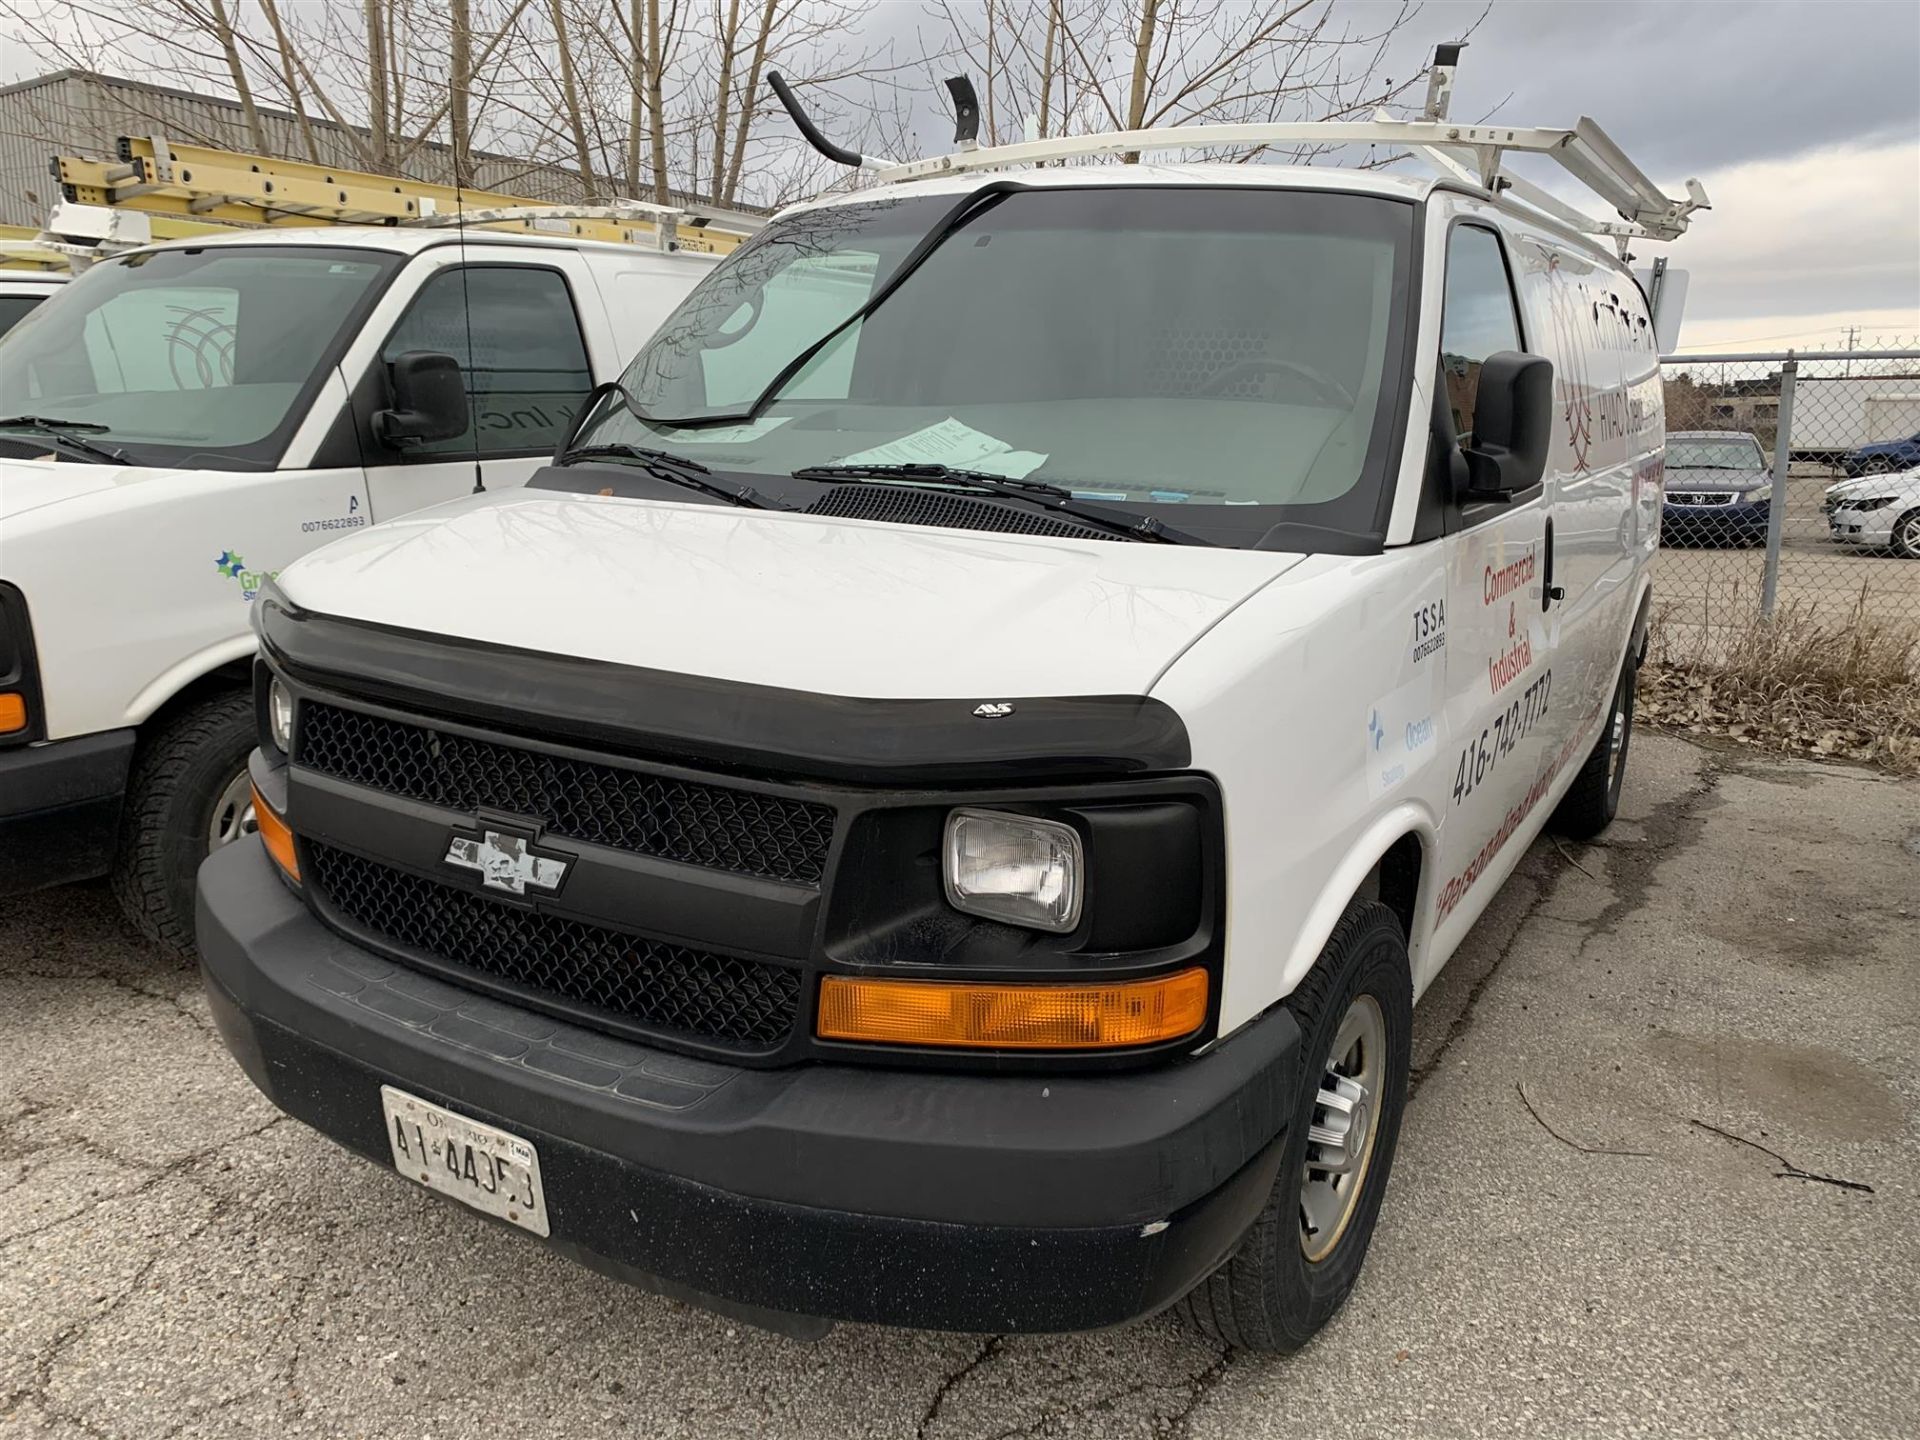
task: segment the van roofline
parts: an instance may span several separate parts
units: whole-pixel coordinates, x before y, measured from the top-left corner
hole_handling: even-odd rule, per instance
[[[1420,204],[1436,193],[1458,193],[1488,204],[1516,220],[1547,230],[1608,264],[1625,268],[1616,250],[1601,239],[1536,208],[1450,175],[1414,176],[1332,167],[1199,163],[1180,165],[1142,163],[1128,166],[1089,165],[1040,168],[1020,175],[1021,183],[1036,189],[1169,187],[1270,189],[1370,196]],[[816,196],[779,210],[773,221],[819,209],[870,203],[889,196],[960,195],[993,182],[994,172],[973,171]]]
[[[1184,125],[1094,133],[983,147],[971,142],[972,128],[961,131],[963,148],[948,154],[900,163],[850,154],[844,157],[887,185],[940,176],[1171,150],[1252,151],[1269,147],[1367,144],[1410,151],[1447,177],[1476,186],[1488,196],[1510,191],[1516,199],[1586,233],[1611,237],[1623,247],[1628,239],[1675,239],[1686,231],[1692,211],[1711,207],[1700,182],[1688,178],[1684,200],[1667,196],[1596,122],[1584,115],[1569,128],[1450,123],[1430,108],[1427,119],[1395,120],[1380,110],[1369,120]],[[1535,153],[1552,159],[1571,178],[1621,217],[1620,222],[1596,220],[1503,168],[1508,153]]]

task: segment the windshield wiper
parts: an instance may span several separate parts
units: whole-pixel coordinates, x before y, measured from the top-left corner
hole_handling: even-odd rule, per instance
[[[1009,194],[1033,188],[1018,180],[998,180],[967,192],[922,236],[864,304],[787,361],[746,408],[732,413],[668,419],[634,412],[650,425],[686,428],[744,423],[756,420],[799,373],[835,339],[878,309],[940,246],[988,204],[997,204]]]
[[[26,415],[0,419],[0,429],[27,429],[46,434],[75,451],[111,463],[128,465],[132,463],[122,451],[107,448],[82,439],[77,432],[108,434],[110,427],[99,423]]]
[[[585,445],[565,452],[558,458],[561,465],[584,459],[611,459],[634,465],[653,478],[683,486],[746,508],[785,510],[795,508],[745,485],[735,486],[710,478],[714,472],[700,462],[656,449],[620,443]]]
[[[1076,499],[1070,490],[1047,482],[1003,477],[980,471],[949,467],[936,463],[877,464],[844,463],[804,467],[793,472],[794,478],[832,483],[845,482],[905,481],[955,485],[1032,503],[1140,541],[1211,546],[1215,543],[1168,526],[1154,517]]]

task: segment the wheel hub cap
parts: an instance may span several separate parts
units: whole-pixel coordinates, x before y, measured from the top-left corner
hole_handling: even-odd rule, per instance
[[[247,835],[257,833],[257,822],[252,801],[252,788],[249,774],[244,769],[224,789],[214,808],[208,834],[209,851],[216,850]]]
[[[1378,1100],[1385,1073],[1386,1035],[1383,1013],[1373,997],[1363,995],[1353,1000],[1341,1022],[1323,1067],[1309,1126],[1300,1197],[1300,1235],[1303,1252],[1310,1263],[1322,1260],[1335,1248],[1351,1219],[1364,1186],[1376,1136]]]

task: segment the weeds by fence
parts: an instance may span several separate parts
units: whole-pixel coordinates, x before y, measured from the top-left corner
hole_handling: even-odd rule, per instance
[[[1648,719],[1818,754],[1842,755],[1920,772],[1920,348],[1673,358],[1663,365],[1668,442],[1656,626],[1644,701]]]

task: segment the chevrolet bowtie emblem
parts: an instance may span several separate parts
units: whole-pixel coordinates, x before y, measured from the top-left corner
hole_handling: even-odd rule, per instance
[[[550,893],[557,891],[569,867],[566,860],[534,853],[525,837],[484,828],[477,839],[454,833],[444,860],[450,865],[479,872],[484,886],[517,895],[525,895],[529,888]]]

